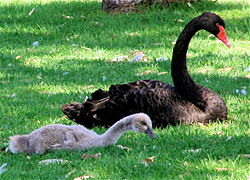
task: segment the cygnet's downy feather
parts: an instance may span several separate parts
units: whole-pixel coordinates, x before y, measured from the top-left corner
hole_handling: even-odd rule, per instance
[[[49,150],[65,149],[72,150],[78,150],[89,149],[89,148],[106,146],[111,144],[115,144],[121,135],[126,131],[132,130],[133,131],[147,134],[153,138],[157,138],[152,129],[152,124],[151,120],[147,114],[141,113],[137,113],[129,116],[125,117],[117,122],[112,126],[103,134],[100,135],[88,129],[81,125],[72,125],[54,124],[45,126],[41,128],[35,130],[29,134],[25,135],[15,135],[10,137],[9,146],[9,150],[13,153],[37,153],[42,154]]]

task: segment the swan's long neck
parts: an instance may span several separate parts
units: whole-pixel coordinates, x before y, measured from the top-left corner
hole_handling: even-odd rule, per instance
[[[132,130],[132,124],[131,122],[134,117],[132,116],[134,115],[131,115],[124,118],[117,122],[108,129],[104,134],[100,135],[103,145],[115,144],[119,138],[125,131]]]
[[[186,61],[186,57],[188,46],[190,42],[190,41],[197,31],[201,30],[202,29],[202,25],[198,19],[194,19],[188,24],[186,26],[180,35],[178,39],[174,48],[173,53],[171,69],[172,76],[176,91],[179,94],[185,99],[193,103],[199,107],[199,108],[204,109],[206,105],[205,101],[203,101],[201,93],[201,87],[195,83],[189,74],[187,68]]]

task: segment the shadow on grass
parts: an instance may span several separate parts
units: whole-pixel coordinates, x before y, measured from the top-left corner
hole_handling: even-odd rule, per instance
[[[79,36],[75,39],[71,39],[71,43],[79,43],[90,48],[115,49],[146,47],[151,45],[155,42],[170,42],[175,40],[180,31],[184,27],[184,23],[176,23],[175,19],[183,19],[185,23],[197,15],[205,11],[217,11],[231,9],[239,9],[241,5],[234,3],[224,3],[223,5],[219,3],[204,2],[205,6],[200,3],[194,4],[194,8],[189,8],[185,6],[171,6],[162,10],[156,8],[148,14],[148,9],[138,13],[120,14],[110,15],[104,12],[100,8],[101,4],[96,2],[89,2],[73,1],[67,3],[62,1],[43,4],[33,4],[17,5],[13,4],[8,6],[1,6],[0,11],[3,12],[0,19],[2,27],[7,30],[2,32],[3,41],[3,45],[13,44],[17,47],[26,48],[30,46],[34,41],[38,41],[42,42],[48,46],[59,44],[68,44],[65,38],[70,38],[75,35]],[[227,23],[232,25],[236,23],[239,29],[248,29],[247,25],[241,22],[249,17],[244,17],[237,19],[227,19]],[[155,29],[156,33],[153,35],[142,33],[148,29]],[[27,15],[32,8],[36,9],[32,15]],[[240,37],[242,32],[238,32]],[[242,8],[246,5],[242,4]],[[169,36],[165,37],[167,33]]]
[[[53,66],[39,67],[25,66],[21,61],[17,61],[10,55],[0,55],[8,60],[3,62],[4,71],[1,72],[8,78],[0,80],[0,87],[2,87],[0,98],[2,102],[6,102],[2,106],[8,105],[8,108],[4,107],[5,111],[1,117],[2,120],[7,121],[7,123],[11,129],[15,123],[26,125],[31,124],[35,121],[46,121],[49,119],[56,119],[60,118],[64,115],[60,110],[61,105],[73,101],[83,102],[85,96],[90,96],[91,92],[100,88],[108,89],[108,87],[112,84],[126,83],[142,79],[156,79],[167,83],[172,84],[169,61],[161,62],[141,62],[137,63],[121,62],[114,63],[101,60],[96,60],[82,59],[71,59],[70,62],[66,61],[62,61],[59,67]],[[233,77],[215,75],[211,74],[192,74],[196,82],[209,88],[216,92],[226,100],[230,96],[237,96],[237,94],[233,93],[233,89],[228,88],[228,84],[234,82],[238,86],[247,84],[249,80],[245,78],[237,79]],[[135,75],[153,67],[151,66],[157,67],[156,73],[147,74],[140,76]],[[61,119],[58,123],[70,123],[70,121]],[[60,67],[68,67],[67,75],[63,75],[66,71]],[[167,72],[167,74],[157,75],[157,72]],[[206,84],[206,78],[209,78],[211,82]],[[107,80],[103,81],[102,76],[107,76]],[[42,124],[37,123],[35,127],[40,127]],[[214,59],[213,55],[209,56]],[[21,112],[22,116],[18,117]]]
[[[0,83],[7,91],[11,92],[13,81],[19,85],[15,88],[19,89],[23,87],[32,86],[42,84],[46,85],[63,86],[67,88],[78,86],[82,87],[97,84],[100,86],[104,86],[108,88],[111,84],[118,84],[130,82],[142,79],[156,79],[173,85],[171,75],[171,61],[157,62],[155,61],[132,63],[126,61],[120,62],[110,62],[103,60],[95,59],[70,59],[67,61],[63,59],[58,61],[58,66],[32,67],[34,66],[24,65],[22,61],[17,61],[13,55],[0,54],[0,57],[5,60],[1,62],[1,66],[5,69],[1,72],[7,77],[8,81],[2,80]],[[191,73],[191,74],[196,82],[210,88],[216,92],[220,91],[225,95],[231,95],[233,94],[231,89],[226,90],[228,83],[236,82],[244,85],[248,83],[249,79],[243,77],[239,78],[210,74],[195,74]],[[194,58],[190,58],[189,63],[200,63],[202,68],[207,61],[218,61],[216,59],[220,58],[219,62],[223,62],[223,58],[228,58],[226,57],[218,57],[214,54],[204,54],[203,56],[199,56]],[[138,76],[138,73],[142,73],[146,70],[153,67],[157,67],[155,72]],[[212,82],[210,83],[204,83],[208,77]],[[157,72],[167,72],[158,76]],[[107,81],[102,79],[103,75],[107,77]],[[65,71],[64,67],[67,67],[67,74],[64,75]],[[223,67],[223,63],[216,66]]]

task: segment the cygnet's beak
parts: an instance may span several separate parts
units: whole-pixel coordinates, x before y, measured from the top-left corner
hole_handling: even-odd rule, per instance
[[[151,128],[149,128],[144,132],[153,138],[157,138],[156,134],[155,134]]]

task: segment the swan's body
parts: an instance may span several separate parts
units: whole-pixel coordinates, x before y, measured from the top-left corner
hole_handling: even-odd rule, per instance
[[[165,127],[170,124],[188,123],[193,123],[197,122],[206,123],[217,120],[222,120],[227,118],[227,108],[223,100],[214,92],[202,86],[195,83],[188,73],[186,63],[186,55],[189,43],[191,39],[197,31],[204,29],[213,34],[229,47],[230,45],[226,38],[224,21],[217,15],[213,13],[203,13],[203,14],[195,18],[188,23],[180,35],[173,50],[172,64],[171,69],[174,86],[159,81],[151,80],[144,80],[118,85],[112,85],[108,91],[98,90],[92,94],[92,98],[83,103],[78,103],[66,104],[62,107],[62,111],[72,120],[87,127],[100,126],[110,126],[123,116],[138,112],[143,112],[149,115],[153,122],[153,126],[158,126]]]
[[[138,113],[126,117],[117,122],[104,133],[100,135],[80,125],[70,125],[56,124],[45,126],[34,131],[29,134],[25,135],[20,135],[10,136],[9,149],[12,153],[35,153],[44,154],[47,150],[66,149],[74,149],[79,150],[110,145],[111,144],[115,144],[121,135],[126,131],[132,130],[138,132],[149,134],[152,138],[156,137],[152,130],[152,124],[149,116],[143,113]]]

